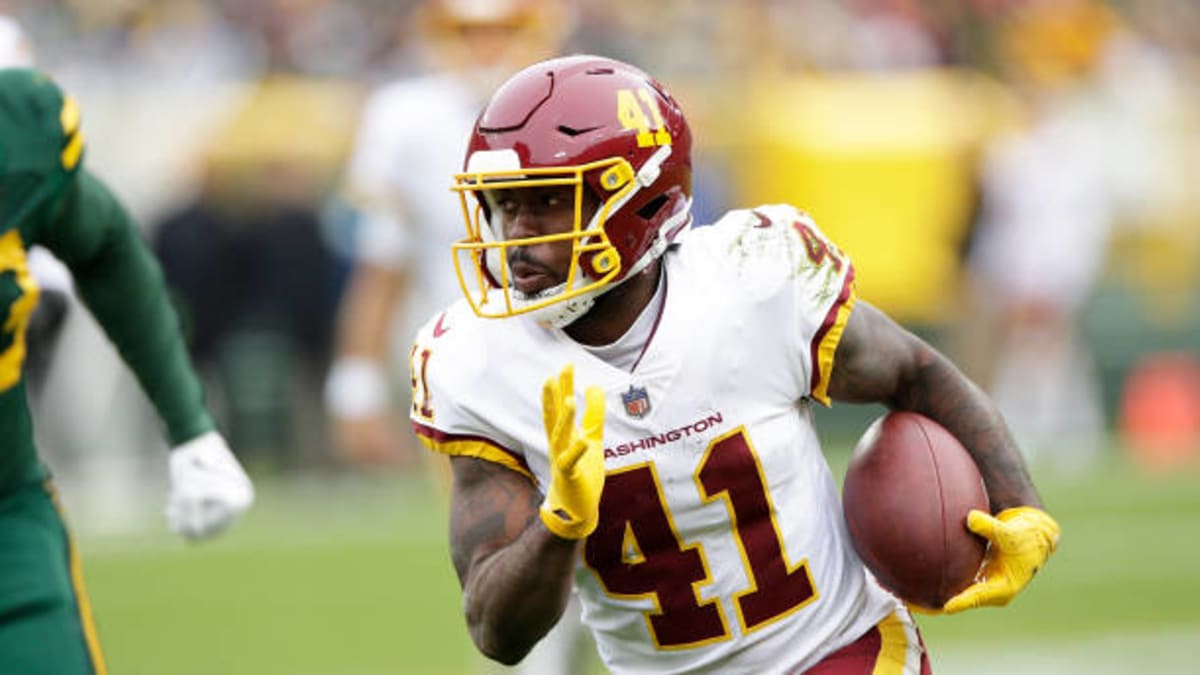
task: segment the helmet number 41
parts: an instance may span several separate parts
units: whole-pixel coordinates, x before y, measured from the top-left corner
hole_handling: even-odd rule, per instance
[[[617,91],[617,117],[624,128],[638,131],[637,141],[639,147],[671,145],[672,139],[671,134],[667,131],[665,121],[652,93],[648,89],[640,88],[635,91],[630,89],[621,89]],[[646,115],[645,109],[650,110],[650,117]]]

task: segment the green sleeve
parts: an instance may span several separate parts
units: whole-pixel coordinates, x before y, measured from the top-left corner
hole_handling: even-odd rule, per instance
[[[161,269],[125,209],[102,182],[82,167],[63,189],[41,221],[37,239],[65,263],[73,272],[78,292],[134,374],[163,421],[171,444],[180,444],[216,427],[204,403],[202,386],[190,362],[178,317],[170,303]]]

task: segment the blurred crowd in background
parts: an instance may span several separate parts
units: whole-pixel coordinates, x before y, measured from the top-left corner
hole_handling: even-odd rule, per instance
[[[696,205],[699,223],[710,222],[728,208],[787,201],[807,210],[857,263],[860,294],[942,348],[998,400],[1031,460],[1066,471],[1083,471],[1121,442],[1151,466],[1169,466],[1200,454],[1200,7],[1189,0],[673,0],[638,3],[579,0],[8,0],[0,8],[26,31],[35,61],[81,101],[91,169],[107,179],[143,224],[176,293],[198,364],[234,449],[258,472],[410,465],[415,452],[405,430],[409,335],[433,308],[456,297],[448,243],[462,234],[461,215],[448,187],[468,129],[452,125],[445,90],[392,85],[432,77],[457,78],[467,121],[504,76],[543,56],[584,51],[628,60],[655,75],[681,100],[696,136]],[[131,380],[81,318],[68,320],[39,402],[44,453],[87,476],[124,474],[154,448],[152,432],[109,427],[113,406],[142,406]],[[328,381],[337,364],[347,365],[347,316],[388,338],[384,382],[350,368],[341,392]],[[346,308],[349,291],[375,265],[397,286],[383,296],[398,312],[368,320]],[[365,433],[356,422],[379,411],[379,395],[356,402],[354,385],[385,390],[389,414]],[[55,386],[55,369],[88,372],[95,387]],[[862,426],[833,412],[825,432],[855,437]],[[373,220],[409,232],[388,239]]]

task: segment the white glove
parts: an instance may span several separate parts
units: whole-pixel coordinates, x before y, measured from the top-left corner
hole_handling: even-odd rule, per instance
[[[207,538],[224,530],[254,502],[254,491],[251,481],[229,448],[224,438],[217,431],[210,431],[172,449],[169,456],[169,489],[166,512],[169,528],[174,532],[192,540]]]

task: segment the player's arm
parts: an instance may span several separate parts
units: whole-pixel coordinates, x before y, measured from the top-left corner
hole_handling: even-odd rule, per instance
[[[1041,501],[1032,483],[1021,455],[998,410],[988,396],[943,355],[869,304],[860,300],[851,315],[836,351],[829,387],[830,397],[841,401],[882,403],[893,409],[918,412],[940,423],[963,443],[980,469],[994,512],[1020,505],[1041,506]]]
[[[202,387],[192,368],[176,314],[169,301],[162,272],[126,210],[102,182],[85,169],[81,169],[52,206],[39,240],[69,267],[76,281],[77,291],[135,375],[159,413],[171,443],[182,443],[216,428],[204,403]]]
[[[986,394],[961,373],[946,357],[865,302],[860,302],[852,313],[836,351],[829,387],[830,396],[839,400],[883,403],[893,409],[918,412],[940,423],[963,443],[976,463],[986,485],[993,515],[973,510],[967,516],[967,527],[990,541],[989,550],[977,582],[947,602],[944,608],[948,614],[984,605],[1005,605],[1023,589],[1056,549],[1060,533],[1059,525],[1044,511],[1020,453],[1001,416]]]
[[[360,258],[355,264],[349,283],[339,308],[337,323],[337,354],[325,386],[325,401],[335,423],[335,436],[342,450],[353,459],[368,462],[395,461],[402,445],[390,414],[389,339],[397,302],[407,281],[404,270]]]
[[[404,116],[412,106],[397,106],[391,94],[376,94],[366,101],[352,155],[346,168],[345,197],[357,215],[353,269],[338,310],[335,357],[325,383],[325,404],[332,417],[335,444],[349,460],[365,463],[392,463],[410,458],[411,451],[392,414],[392,325],[409,308],[397,306],[406,298],[410,280],[412,237],[404,216],[403,196],[407,182],[397,174],[397,159],[412,153],[408,144],[413,132],[396,115]]]
[[[526,476],[488,461],[464,457],[452,459],[451,555],[464,590],[464,605],[469,631],[481,652],[505,665],[519,662],[558,620],[567,602],[574,569],[582,541],[597,527],[599,503],[604,481],[604,462],[602,440],[605,405],[604,392],[596,387],[587,387],[581,425],[575,425],[575,394],[572,365],[567,365],[560,373],[548,379],[543,388],[543,414],[550,466],[550,483],[544,498]]]
[[[567,602],[580,541],[567,540],[550,533],[538,516],[542,497],[527,477],[493,462],[469,457],[452,457],[451,556],[463,589],[463,606],[470,635],[481,652],[492,659],[511,666],[521,660],[557,621]]]
[[[61,197],[49,204],[37,238],[71,268],[78,292],[132,371],[158,412],[172,446],[169,464],[171,487],[166,511],[171,529],[190,538],[202,538],[221,532],[254,501],[252,484],[217,430],[204,402],[202,386],[191,365],[176,313],[169,302],[162,272],[124,208],[101,181],[82,168],[68,182]]]
[[[365,260],[356,261],[338,319],[339,356],[343,358],[358,358],[381,362],[385,360],[394,304],[406,281],[405,272],[401,269]]]

